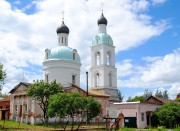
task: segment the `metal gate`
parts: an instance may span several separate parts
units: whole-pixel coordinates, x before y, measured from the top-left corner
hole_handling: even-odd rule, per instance
[[[137,123],[136,118],[137,117],[124,117],[124,127],[133,128],[137,128],[137,124],[135,123]]]

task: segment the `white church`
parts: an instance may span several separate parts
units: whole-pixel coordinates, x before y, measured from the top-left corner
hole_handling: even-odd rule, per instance
[[[108,107],[114,102],[119,102],[118,96],[117,83],[117,70],[115,66],[115,46],[113,46],[113,41],[110,35],[108,35],[106,30],[107,24],[107,20],[102,13],[98,21],[98,25],[99,31],[97,35],[93,38],[91,47],[91,67],[89,71],[90,83],[88,92],[88,95],[99,101],[101,104],[101,113],[100,115],[102,119],[106,113],[106,107]],[[80,83],[81,59],[79,54],[77,50],[69,47],[68,40],[69,32],[70,32],[69,28],[65,24],[63,19],[62,24],[58,27],[56,31],[57,35],[57,46],[51,49],[45,49],[45,58],[43,62],[43,68],[45,75],[45,82],[51,82],[55,80],[62,85],[65,92],[78,92],[83,95],[87,95],[87,92],[80,87]],[[13,88],[10,92],[11,93],[10,102],[10,111],[9,115],[11,120],[19,121],[34,124],[38,121],[35,119],[43,118],[43,114],[38,102],[28,97],[26,93],[27,88],[32,85],[31,83],[21,82]]]
[[[99,33],[93,38],[91,48],[91,67],[89,71],[90,77],[90,88],[98,92],[103,93],[110,95],[110,100],[113,101],[118,101],[117,78],[117,70],[115,67],[115,48],[113,45],[113,41],[110,35],[107,34],[106,28],[107,24],[107,20],[102,13],[101,17],[98,20]],[[58,46],[51,49],[46,49],[45,52],[45,59],[43,63],[43,65],[45,73],[45,79],[48,83],[55,80],[59,83],[61,83],[63,87],[68,87],[70,82],[71,83],[80,86],[80,72],[81,62],[80,57],[77,50],[73,49],[68,46],[68,42],[69,28],[64,24],[63,20],[61,26],[57,28],[58,44]]]

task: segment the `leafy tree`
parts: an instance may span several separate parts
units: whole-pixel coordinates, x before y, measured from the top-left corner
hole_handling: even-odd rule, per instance
[[[129,97],[127,101],[128,102],[133,102],[138,101],[142,102],[146,100],[151,96],[152,96],[152,92],[147,89],[145,89],[144,94],[141,96],[136,96],[133,98]]]
[[[48,109],[48,115],[51,117],[59,117],[60,119],[60,123],[64,130],[66,130],[67,125],[69,122],[70,119],[71,121],[71,130],[74,130],[74,125],[76,123],[78,123],[78,126],[76,130],[78,130],[80,126],[85,119],[85,118],[89,120],[97,116],[100,112],[100,103],[96,101],[91,97],[85,97],[78,93],[60,93],[53,95],[50,99],[50,101]],[[88,114],[87,112],[88,110]],[[76,116],[76,120],[75,118]]]
[[[156,110],[153,116],[154,118],[155,116],[157,120],[158,119],[157,125],[158,124],[160,124],[162,126],[166,126],[168,128],[176,126],[174,125],[179,125],[180,123],[180,104],[173,103],[171,102],[172,103],[167,103],[165,104],[160,108]]]
[[[61,85],[56,83],[56,81],[50,82],[52,83],[47,83],[42,80],[36,80],[38,81],[34,81],[34,84],[28,88],[27,93],[27,95],[34,99],[38,101],[41,109],[42,109],[44,117],[45,124],[47,125],[48,123],[48,117],[47,112],[48,108],[49,100],[51,96],[58,93],[58,92],[62,92],[62,87]]]
[[[3,69],[3,64],[0,63],[0,91],[1,89],[1,88],[4,83],[4,81],[7,75],[5,71]]]
[[[152,92],[147,89],[146,88],[143,95],[144,99],[144,101],[147,100],[151,95],[152,97]]]
[[[122,97],[122,94],[120,90],[118,90],[118,92],[119,102],[122,102],[124,97],[123,95]]]
[[[129,98],[127,102],[133,102],[140,101],[140,102],[144,101],[144,97],[142,96],[135,96],[134,98],[130,99]]]

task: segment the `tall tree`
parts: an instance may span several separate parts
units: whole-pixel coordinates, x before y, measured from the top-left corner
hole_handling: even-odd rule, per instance
[[[156,97],[167,99],[169,98],[167,90],[165,90],[162,92],[157,89],[156,93],[155,94]]]
[[[151,95],[152,97],[152,92],[147,89],[146,88],[143,95],[144,101],[147,100]]]
[[[91,97],[85,97],[78,93],[59,93],[57,94],[56,94],[51,97],[48,109],[48,114],[50,117],[54,117],[58,116],[60,119],[61,120],[60,123],[64,130],[66,130],[67,124],[69,124],[69,120],[71,120],[71,130],[74,130],[74,125],[76,123],[78,124],[77,128],[75,130],[78,130],[80,126],[85,119],[91,119],[97,116],[100,112],[100,103],[95,100]]]
[[[165,99],[169,99],[169,97],[166,89],[163,93],[163,98]]]
[[[132,100],[132,98],[130,97],[128,97],[127,102],[131,102]]]
[[[118,90],[118,92],[119,102],[122,102],[124,97],[123,95],[122,97],[122,94],[120,90]]]
[[[144,101],[144,97],[142,96],[136,96],[133,98],[129,97],[127,101],[128,102],[134,102],[138,101],[143,102]]]
[[[163,96],[162,92],[157,89],[155,95],[155,97],[163,98]]]
[[[38,101],[41,109],[42,109],[44,117],[45,124],[47,125],[48,123],[48,117],[47,113],[49,101],[50,97],[55,94],[59,92],[62,92],[62,87],[61,85],[56,83],[56,81],[50,82],[52,83],[47,83],[42,80],[36,80],[38,81],[34,81],[34,84],[28,88],[27,93],[27,95],[34,99]]]

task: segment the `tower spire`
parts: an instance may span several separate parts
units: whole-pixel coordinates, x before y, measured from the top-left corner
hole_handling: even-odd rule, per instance
[[[103,14],[103,9],[104,3],[102,1],[101,6],[101,10]]]
[[[64,21],[64,11],[62,11],[62,21]]]

